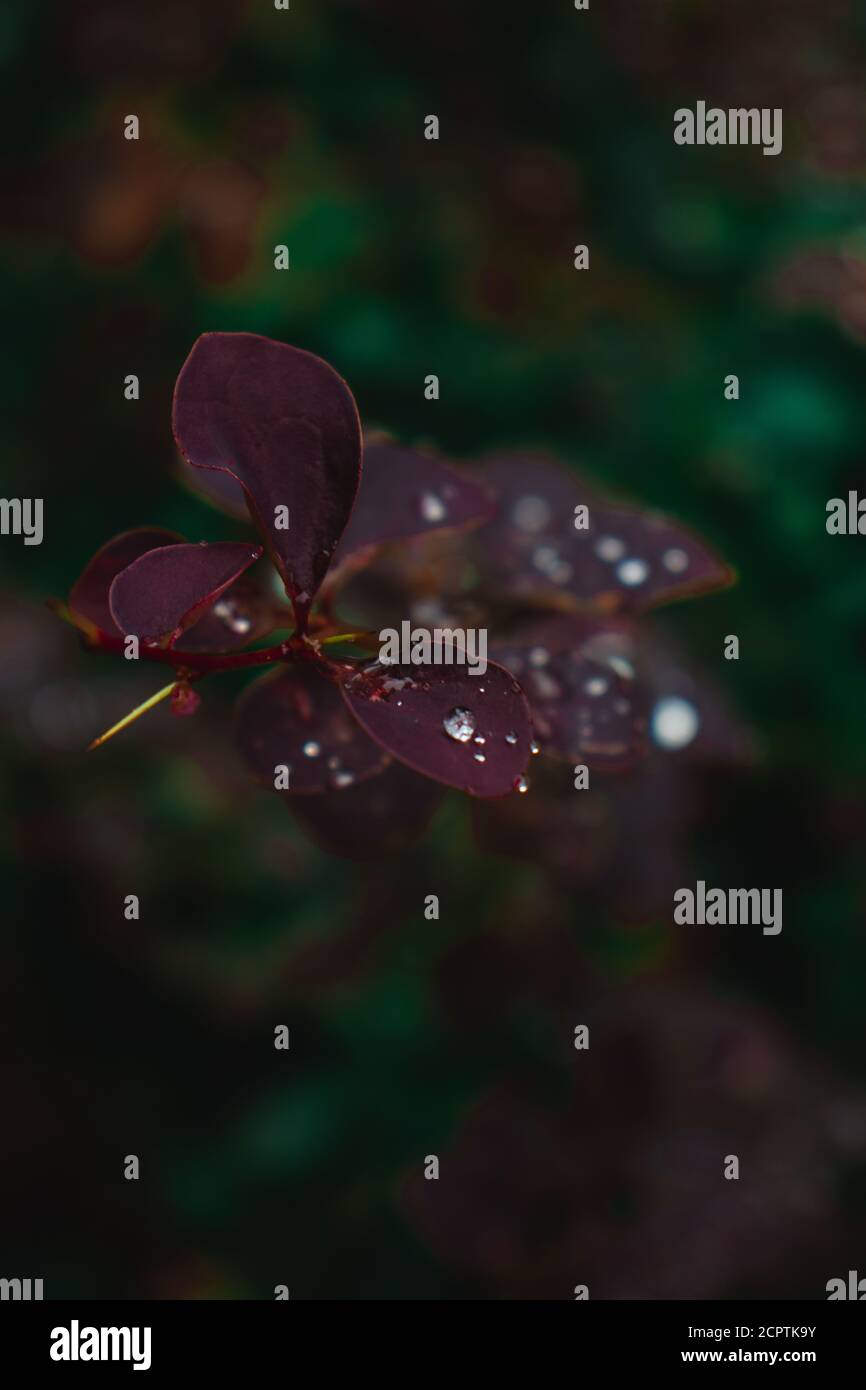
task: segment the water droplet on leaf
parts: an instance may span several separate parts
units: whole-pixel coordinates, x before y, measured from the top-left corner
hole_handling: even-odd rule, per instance
[[[422,517],[425,521],[432,524],[443,521],[447,515],[447,509],[444,503],[435,493],[426,492],[421,495],[420,504],[420,509]]]
[[[666,697],[657,702],[651,715],[651,734],[654,741],[658,746],[667,750],[681,749],[691,743],[697,734],[700,724],[698,712],[690,702],[678,697]]]
[[[214,615],[227,625],[232,632],[239,634],[246,634],[252,629],[252,620],[238,608],[236,604],[230,600],[220,599],[214,604],[213,611]]]
[[[470,740],[475,731],[476,725],[475,717],[471,711],[461,707],[452,710],[443,721],[443,728],[447,735],[458,742],[465,743]]]
[[[624,556],[626,549],[624,542],[620,538],[605,536],[599,539],[595,547],[596,554],[603,560],[610,563],[616,562]]]
[[[662,557],[662,563],[669,572],[676,574],[684,572],[688,568],[689,560],[686,551],[680,548],[675,547],[665,551]]]
[[[630,587],[636,586],[644,582],[648,576],[649,569],[646,563],[638,558],[630,558],[621,562],[616,571],[617,576],[622,583]]]

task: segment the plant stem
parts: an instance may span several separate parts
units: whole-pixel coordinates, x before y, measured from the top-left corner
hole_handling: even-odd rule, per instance
[[[334,634],[321,639],[321,645],[331,645],[339,643],[357,642],[362,643],[367,640],[378,636],[374,630],[368,630],[366,631]]]
[[[138,659],[171,666],[176,670],[202,675],[213,672],[247,668],[283,660],[299,649],[292,638],[271,647],[236,653],[183,652],[173,649],[140,644]],[[123,640],[100,633],[98,639],[88,644],[93,648],[122,653],[126,647]]]
[[[194,679],[209,673],[250,668],[290,659],[317,661],[319,646],[350,642],[364,642],[376,637],[375,631],[345,633],[333,633],[327,636],[307,638],[296,633],[281,642],[268,647],[233,653],[181,652],[176,649],[140,643],[137,659],[170,666],[179,674]],[[77,629],[90,649],[124,653],[126,648],[125,639],[100,630],[71,611],[65,603],[50,599],[47,604],[57,615]]]
[[[295,636],[269,647],[234,653],[179,652],[175,649],[139,644],[139,659],[172,666],[177,671],[199,676],[220,671],[237,670],[259,666],[293,658],[316,660],[316,643]],[[102,633],[87,644],[95,649],[123,652],[125,648],[124,640]],[[369,635],[363,633],[333,634],[320,640],[321,646],[356,640]]]

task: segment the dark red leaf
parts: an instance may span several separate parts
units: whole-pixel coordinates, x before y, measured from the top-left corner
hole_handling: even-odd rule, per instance
[[[334,558],[335,566],[368,547],[421,535],[447,527],[457,528],[489,519],[497,509],[491,494],[477,481],[458,472],[433,456],[390,443],[365,444],[363,474],[354,509]]]
[[[603,501],[581,477],[545,458],[509,456],[491,461],[482,476],[501,494],[501,513],[477,534],[483,577],[489,589],[515,599],[560,608],[574,608],[593,599],[612,609],[640,612],[668,601],[729,585],[734,575],[709,546],[680,523],[648,510],[616,506]],[[586,516],[575,509],[586,508]]]
[[[383,770],[389,760],[379,745],[366,735],[349,713],[336,684],[307,663],[269,673],[252,683],[237,702],[235,725],[237,742],[254,773],[273,790],[277,767],[288,767],[288,793],[317,793],[344,789]]]
[[[275,612],[269,595],[254,574],[245,574],[227,588],[190,628],[172,645],[175,652],[228,652],[238,650],[256,641],[271,631],[277,625]]]
[[[494,526],[508,527],[527,536],[537,536],[562,531],[572,524],[575,505],[599,500],[598,491],[576,470],[568,467],[552,455],[528,451],[493,455],[484,459],[479,476],[500,502]]]
[[[230,473],[213,469],[194,468],[181,456],[178,460],[177,473],[182,485],[224,514],[241,521],[250,522],[250,514],[244,489]]]
[[[443,529],[422,537],[415,537],[376,553],[358,552],[363,564],[356,569],[352,558],[335,572],[337,581],[346,580],[340,591],[341,620],[356,630],[390,627],[397,613],[403,614],[417,627],[467,628],[487,626],[488,608],[479,606],[472,558],[471,535],[458,530]],[[326,585],[331,585],[333,570],[326,579]]]
[[[571,529],[565,554],[573,572],[568,588],[579,598],[609,596],[616,606],[634,611],[644,611],[660,604],[726,586],[732,582],[733,574],[708,545],[680,523],[653,512],[590,505],[588,530]],[[532,560],[536,568],[544,569],[535,553]],[[553,571],[554,582],[559,581],[555,561]]]
[[[567,582],[573,578],[573,571],[558,552],[573,523],[575,506],[597,500],[594,492],[580,475],[548,455],[532,453],[497,455],[484,461],[481,475],[498,498],[499,508],[494,518],[477,532],[474,538],[483,588],[495,599],[542,602],[561,609],[575,608],[574,597]],[[546,565],[540,573],[534,562],[538,558]]]
[[[308,611],[351,512],[360,477],[361,439],[357,408],[348,386],[328,364],[311,354],[258,335],[243,333],[208,333],[198,339],[180,373],[175,390],[173,418],[175,438],[182,454],[195,468],[224,470],[243,485],[254,517],[293,602],[299,627],[305,627]],[[279,529],[276,521],[285,519],[280,508],[288,508],[288,529]]]
[[[125,531],[106,542],[86,564],[71,590],[68,605],[76,617],[81,617],[110,637],[121,637],[121,632],[114,620],[108,602],[108,590],[119,573],[150,550],[182,540],[174,531],[165,531],[160,527],[141,527],[135,531]]]
[[[348,706],[367,731],[394,757],[422,774],[478,796],[502,796],[516,789],[530,754],[531,722],[525,695],[508,671],[490,662],[484,675],[469,675],[465,668],[437,665],[409,667],[370,665],[347,677],[342,690]]]
[[[113,618],[122,632],[136,635],[142,640],[174,639],[229,587],[262,553],[262,547],[239,542],[220,542],[212,544],[179,543],[150,550],[117,575],[110,588],[109,603]]]
[[[316,797],[293,797],[289,803],[291,811],[314,840],[330,853],[356,860],[378,859],[406,849],[425,831],[444,793],[442,787],[428,778],[420,776],[398,762],[391,762],[382,773],[341,791],[328,791]]]
[[[638,677],[636,642],[629,625],[582,616],[566,616],[535,625],[528,633],[496,646],[495,657],[520,679],[531,707],[535,736],[543,750],[592,767],[623,768],[632,765],[644,753],[649,703],[645,687]]]
[[[68,605],[73,614],[86,620],[102,633],[115,637],[121,634],[109,608],[109,590],[116,576],[148,551],[174,543],[183,539],[172,532],[161,528],[141,528],[122,533],[105,543],[90,560],[70,592]]]

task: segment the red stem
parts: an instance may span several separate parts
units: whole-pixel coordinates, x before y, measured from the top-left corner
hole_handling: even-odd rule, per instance
[[[268,664],[293,657],[315,661],[320,659],[317,650],[305,641],[292,637],[270,647],[239,653],[206,653],[184,652],[143,644],[139,645],[139,659],[171,666],[177,671],[194,673],[199,676],[214,672],[247,668]],[[125,650],[125,641],[106,634],[101,634],[94,640],[89,640],[87,644],[91,648],[120,652]]]
[[[139,644],[139,659],[170,666],[185,678],[193,680],[210,673],[251,668],[280,661],[308,661],[318,665],[321,670],[328,672],[336,663],[321,652],[315,641],[295,634],[283,641],[266,648],[235,653],[180,652],[173,649],[144,644]],[[85,635],[86,644],[89,648],[117,652],[125,652],[125,640],[100,631]],[[358,634],[346,634],[347,640]]]

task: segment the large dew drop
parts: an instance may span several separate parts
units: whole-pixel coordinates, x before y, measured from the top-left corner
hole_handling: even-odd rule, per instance
[[[424,492],[420,499],[420,509],[422,517],[426,522],[433,524],[443,521],[447,515],[447,507],[440,497],[431,492]]]
[[[678,697],[671,696],[659,700],[653,710],[651,720],[651,732],[654,742],[660,747],[667,750],[675,750],[683,748],[693,741],[698,731],[700,722],[697,710],[690,702]]]
[[[649,574],[649,567],[641,558],[631,558],[622,561],[617,568],[616,573],[619,580],[625,585],[631,587],[637,586],[645,582]]]
[[[234,633],[241,635],[248,633],[252,628],[252,621],[248,616],[241,612],[235,603],[229,600],[221,599],[214,604],[213,611],[214,615],[224,623]]]
[[[471,711],[465,708],[458,707],[452,710],[443,720],[443,728],[448,736],[458,742],[468,743],[475,731],[476,725],[475,717]]]

